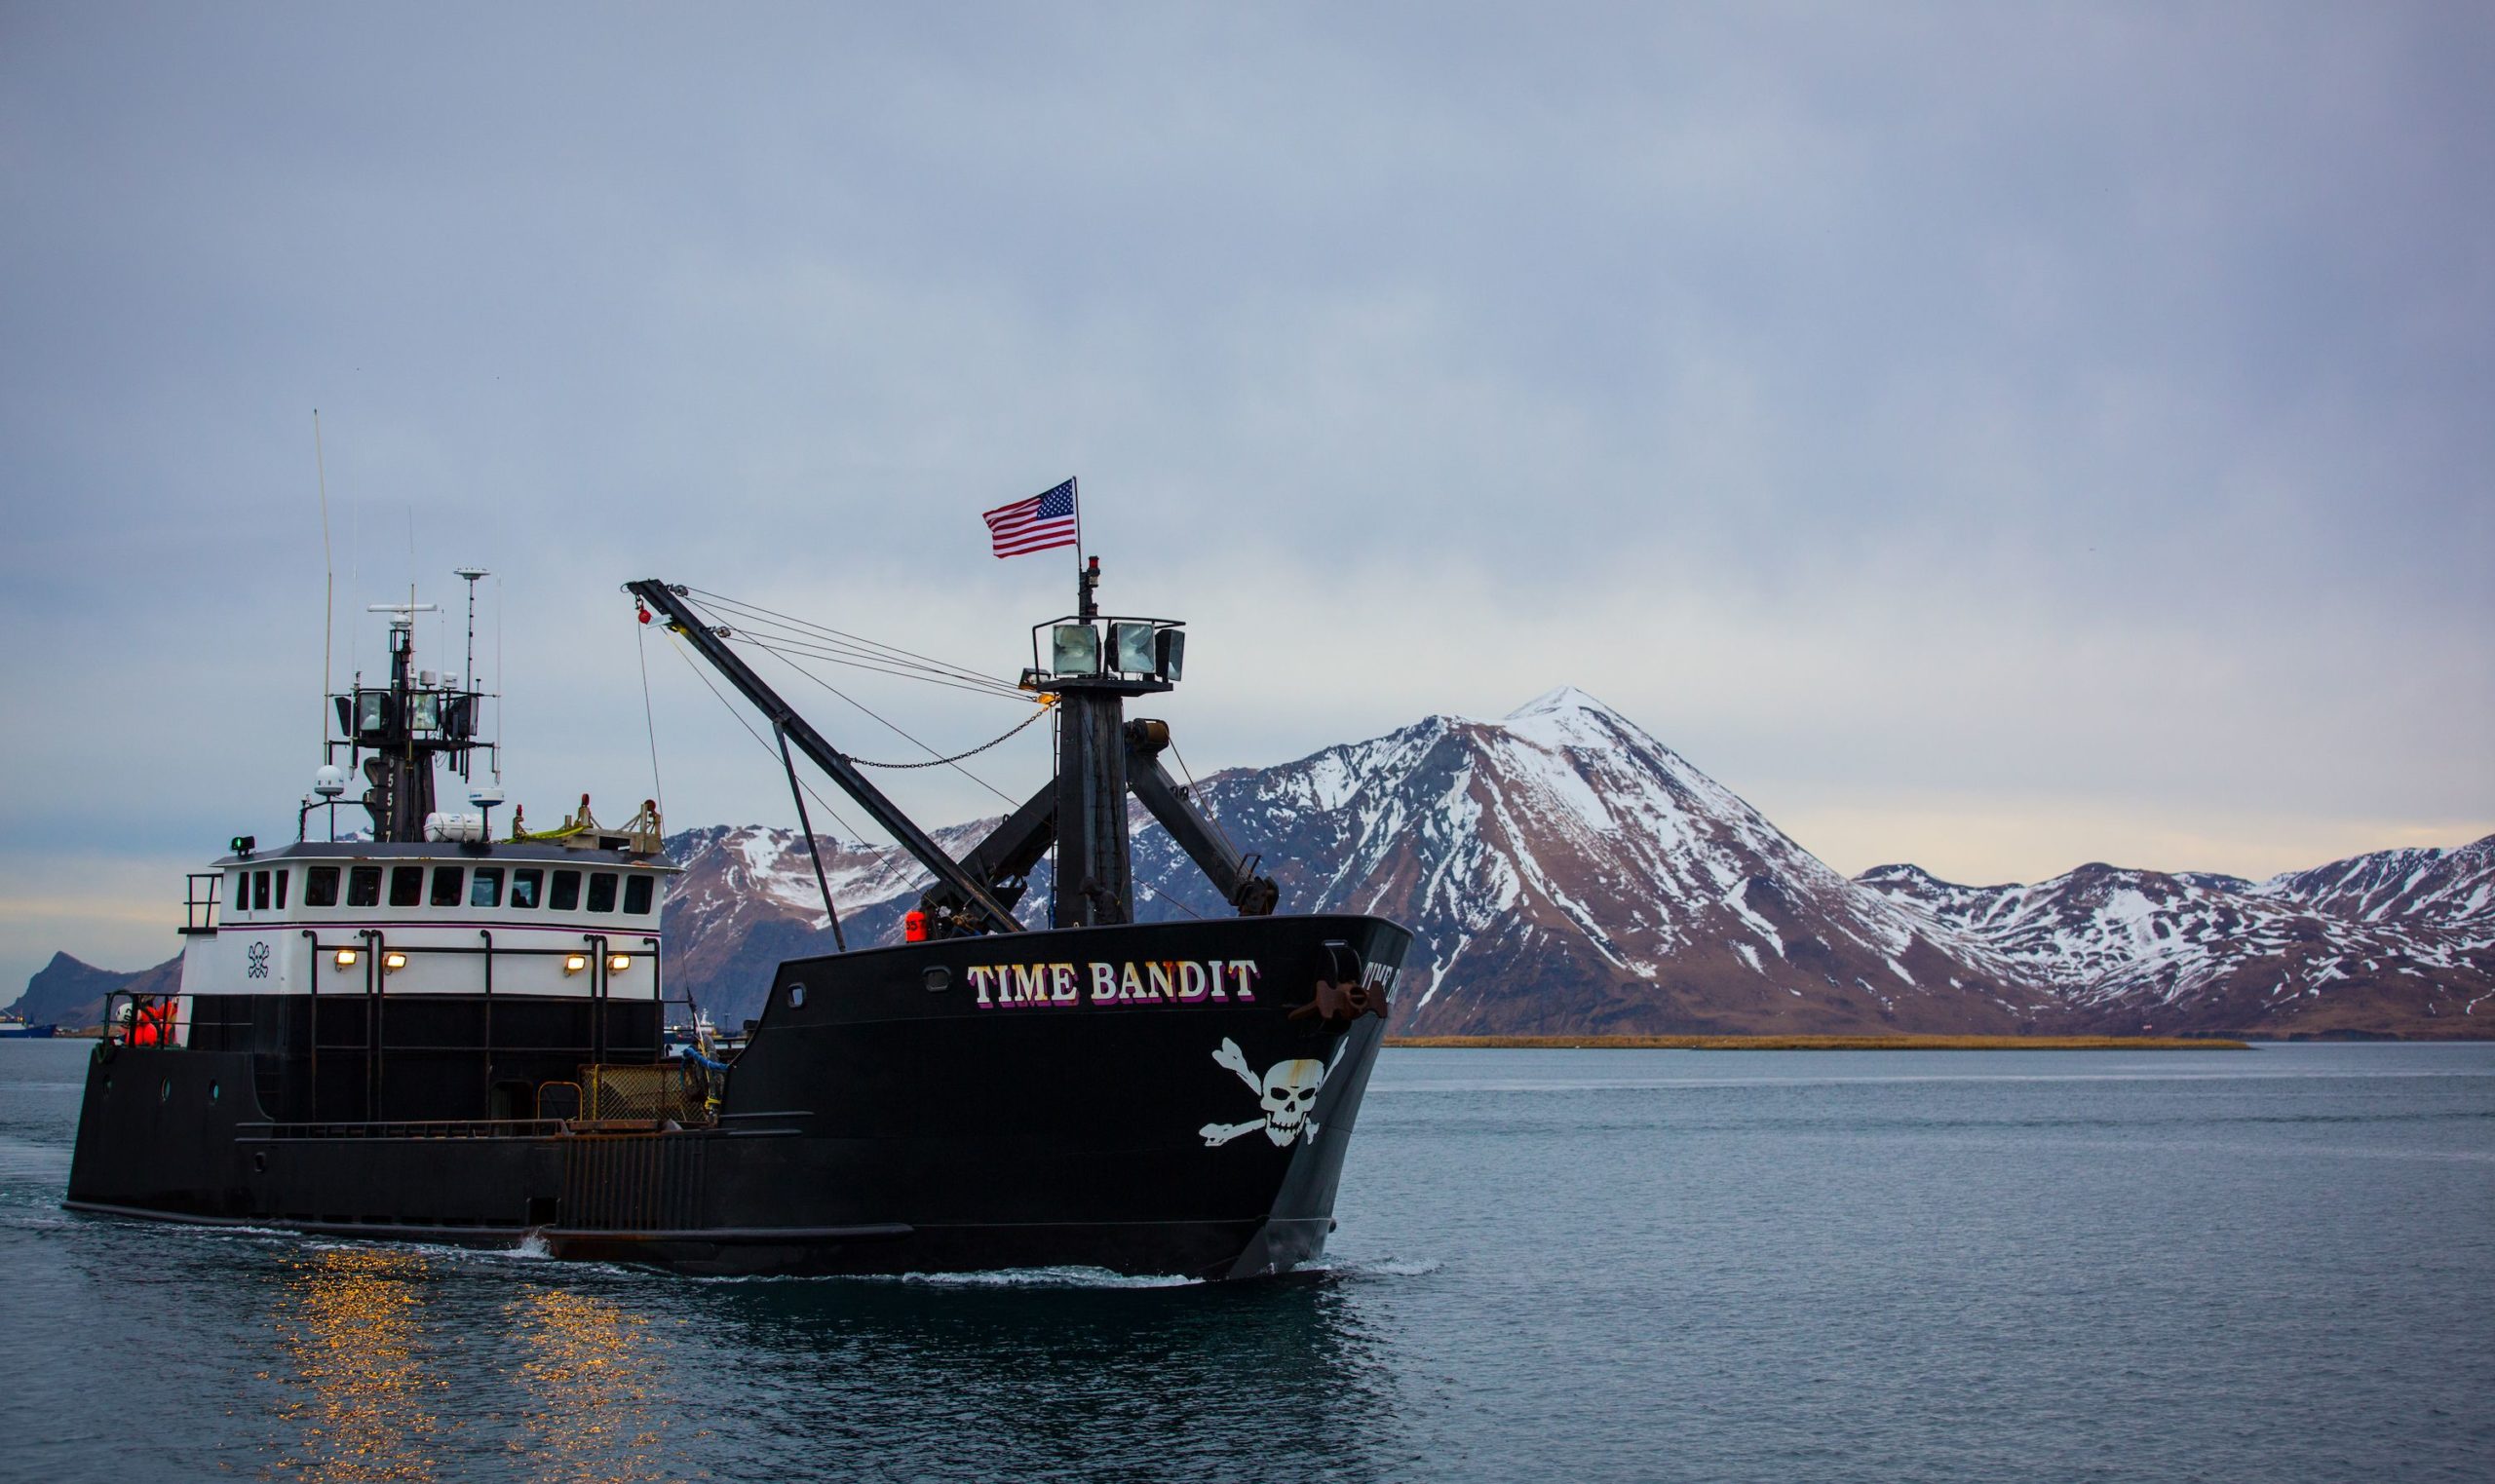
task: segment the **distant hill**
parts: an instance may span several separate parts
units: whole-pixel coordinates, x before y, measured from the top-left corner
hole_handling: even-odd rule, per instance
[[[83,1029],[100,1024],[105,997],[116,990],[136,986],[142,992],[171,986],[177,980],[179,957],[147,970],[124,972],[96,968],[63,952],[57,952],[52,961],[29,979],[24,993],[7,1009],[33,1024],[54,1023],[64,1029]]]

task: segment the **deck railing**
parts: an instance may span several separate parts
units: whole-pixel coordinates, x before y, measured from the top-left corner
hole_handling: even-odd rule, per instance
[[[605,939],[589,933],[595,964],[589,999],[555,1002],[591,1005],[590,1044],[497,1044],[493,1037],[492,967],[495,956],[570,954],[570,949],[494,949],[487,932],[484,945],[388,948],[379,930],[362,930],[356,947],[365,971],[361,992],[307,994],[309,1081],[318,1086],[322,1053],[352,1055],[363,1062],[366,1110],[380,1107],[386,1062],[392,1054],[474,1055],[490,1085],[497,1055],[566,1055],[579,1058],[579,1082],[549,1081],[537,1087],[538,1117],[417,1121],[337,1121],[247,1124],[270,1138],[335,1137],[511,1137],[529,1128],[557,1133],[579,1122],[650,1121],[699,1126],[716,1123],[728,1074],[719,1064],[669,1055],[663,1039],[668,1007],[675,1007],[690,1023],[699,1013],[690,998],[668,999],[654,981],[661,1036],[654,1062],[607,1063]],[[452,1045],[392,1043],[386,1035],[386,952],[480,955],[485,1010],[477,1041]],[[184,1025],[184,995],[115,989],[104,999],[104,1055],[124,1046],[174,1046],[199,1029]],[[322,1008],[344,1003],[364,1007],[350,1042],[324,1040]],[[311,930],[303,931],[316,956],[345,945],[322,943]],[[657,972],[656,938],[648,939],[654,978]]]
[[[331,1121],[291,1123],[262,1122],[238,1124],[239,1139],[274,1141],[358,1137],[382,1138],[487,1138],[549,1137],[563,1134],[568,1124],[560,1119],[490,1119],[482,1120],[393,1121],[378,1122]]]

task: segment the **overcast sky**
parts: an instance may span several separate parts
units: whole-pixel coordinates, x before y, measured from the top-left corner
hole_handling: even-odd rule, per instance
[[[324,552],[311,411],[322,409],[342,674],[379,652],[362,606],[406,592],[456,605],[455,564],[484,564],[482,671],[507,690],[508,790],[546,824],[584,789],[617,818],[652,789],[642,654],[671,824],[792,820],[776,770],[616,590],[646,574],[738,594],[1009,676],[1072,591],[1066,553],[993,561],[978,513],[1078,473],[1109,604],[1191,621],[1190,680],[1163,712],[1195,769],[1278,762],[1439,711],[1495,717],[1560,682],[1604,698],[1845,871],[1909,858],[1958,880],[2037,879],[2087,860],[2262,874],[2396,844],[2459,845],[2495,827],[2495,12],[2478,5],[1805,6],[442,7],[31,5],[0,2],[0,614],[9,625],[0,753],[0,999],[58,947],[122,969],[170,956],[180,879],[239,830],[281,839],[317,761]],[[1014,704],[893,685],[851,694],[940,747],[982,742],[1017,719]],[[912,755],[876,723],[791,676],[792,695],[859,754]],[[932,821],[997,808],[977,783],[940,773],[902,791]],[[978,768],[1017,799],[1047,766],[1037,728]],[[460,668],[457,624],[423,629],[427,663]]]

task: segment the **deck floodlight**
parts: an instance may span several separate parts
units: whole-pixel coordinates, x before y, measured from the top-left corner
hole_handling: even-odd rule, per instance
[[[632,968],[633,960],[629,954],[615,954],[608,957],[607,968],[610,972],[617,973],[628,971]]]
[[[437,694],[427,692],[412,696],[412,728],[417,731],[431,733],[441,729],[441,698]]]
[[[371,734],[386,731],[390,724],[390,693],[381,691],[365,690],[357,694],[357,731],[363,734]]]
[[[563,972],[568,976],[585,970],[590,961],[585,954],[573,953],[565,956],[563,963]]]
[[[384,972],[395,972],[404,968],[407,963],[407,957],[403,952],[392,951],[385,953],[383,960]]]
[[[1098,673],[1100,669],[1100,638],[1097,628],[1092,625],[1079,623],[1055,626],[1053,632],[1053,670],[1058,675],[1086,675]]]
[[[1154,628],[1150,623],[1118,621],[1110,623],[1111,651],[1114,657],[1112,668],[1121,673],[1135,674],[1152,673],[1155,667]]]
[[[358,961],[359,955],[357,949],[346,947],[336,949],[334,956],[334,965],[341,970],[353,968]]]
[[[1165,628],[1158,630],[1155,639],[1157,662],[1152,667],[1161,679],[1174,684],[1181,678],[1185,642],[1185,630],[1174,628]]]

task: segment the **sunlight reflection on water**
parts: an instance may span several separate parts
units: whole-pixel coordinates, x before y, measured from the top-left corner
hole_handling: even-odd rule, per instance
[[[295,1437],[270,1465],[273,1472],[321,1481],[429,1480],[436,1476],[440,1422],[433,1408],[447,1384],[430,1375],[422,1355],[425,1255],[395,1249],[339,1247],[313,1252],[287,1264],[286,1297],[274,1314],[284,1351],[292,1362],[277,1416],[294,1428]]]
[[[675,1474],[661,1453],[671,1425],[655,1405],[674,1344],[650,1317],[600,1296],[531,1284],[504,1305],[503,1313],[523,1358],[510,1372],[510,1381],[525,1397],[509,1449],[526,1456],[543,1478],[612,1481],[663,1480]]]

